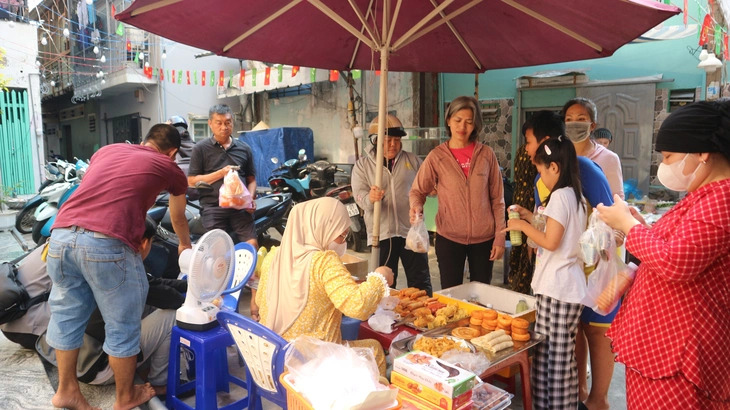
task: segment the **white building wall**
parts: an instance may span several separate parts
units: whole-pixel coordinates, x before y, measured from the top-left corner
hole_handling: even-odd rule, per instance
[[[332,163],[354,163],[355,151],[351,129],[351,120],[348,114],[349,95],[345,82],[342,78],[335,83],[326,81],[313,84],[311,95],[293,96],[267,101],[267,115],[264,120],[271,128],[280,127],[309,127],[314,131],[314,152],[316,158],[326,157]],[[388,81],[388,111],[394,111],[405,127],[417,126],[414,117],[414,92],[412,83],[413,75],[409,73],[390,73]],[[366,112],[377,112],[378,107],[380,76],[376,76],[375,72],[363,71],[360,79],[356,80],[355,91],[361,95],[363,102],[358,121],[365,130],[366,138],[368,124],[364,124]],[[362,147],[362,142],[358,140],[358,147]]]

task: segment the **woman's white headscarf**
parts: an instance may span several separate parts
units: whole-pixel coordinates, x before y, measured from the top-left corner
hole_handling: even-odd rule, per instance
[[[350,226],[349,216],[345,206],[335,198],[326,197],[303,202],[293,207],[288,219],[285,231],[282,238],[280,247],[273,259],[269,274],[267,289],[268,314],[266,320],[267,325],[278,334],[286,332],[304,310],[308,297],[311,262],[314,252],[327,250],[329,245]]]

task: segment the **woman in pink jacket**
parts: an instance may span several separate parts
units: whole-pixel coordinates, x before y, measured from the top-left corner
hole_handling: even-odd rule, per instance
[[[468,258],[471,281],[491,283],[493,261],[503,256],[506,234],[500,233],[505,227],[505,208],[502,179],[497,159],[492,149],[476,140],[482,129],[482,117],[477,100],[471,97],[462,96],[453,100],[447,110],[445,118],[450,139],[432,150],[424,161],[414,181],[409,195],[411,223],[422,213],[426,196],[437,189],[439,202],[436,218],[437,231],[435,249],[439,267],[442,289],[463,284],[464,262]]]

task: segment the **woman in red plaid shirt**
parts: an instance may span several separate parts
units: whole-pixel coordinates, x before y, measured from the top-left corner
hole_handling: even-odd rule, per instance
[[[601,218],[612,227],[626,233],[626,249],[642,260],[635,281],[607,334],[619,361],[626,365],[627,403],[629,409],[730,409],[730,356],[727,351],[730,342],[730,101],[720,102],[700,102],[686,106],[672,113],[663,123],[658,133],[655,147],[664,157],[656,174],[663,185],[675,191],[687,191],[687,195],[650,228],[634,217],[625,203],[617,198],[613,207],[598,206]]]

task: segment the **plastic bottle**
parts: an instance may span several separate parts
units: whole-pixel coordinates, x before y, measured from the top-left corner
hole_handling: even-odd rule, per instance
[[[512,246],[522,246],[522,232],[517,230],[510,230],[510,241]],[[510,220],[513,219],[520,219],[520,215],[515,206],[510,206],[508,214]]]

